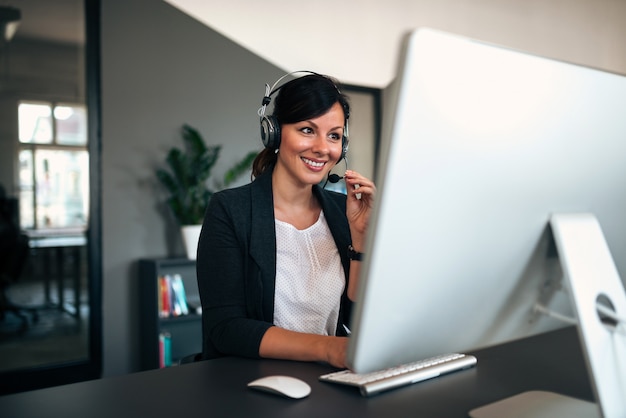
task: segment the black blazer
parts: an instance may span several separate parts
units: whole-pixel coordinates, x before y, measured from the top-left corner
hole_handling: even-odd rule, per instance
[[[237,355],[249,357],[259,357],[259,348],[262,337],[273,321],[276,266],[276,242],[272,187],[272,170],[268,170],[249,184],[240,187],[219,192],[213,195],[206,212],[198,245],[197,264],[197,277],[202,307],[203,339],[203,358],[214,358],[223,355]],[[337,330],[338,335],[346,335],[342,324],[348,324],[352,304],[347,297],[349,266],[347,248],[351,241],[348,222],[346,216],[346,195],[325,190],[316,185],[313,190],[321,205],[330,230],[337,246],[346,276],[346,286],[342,299]]]

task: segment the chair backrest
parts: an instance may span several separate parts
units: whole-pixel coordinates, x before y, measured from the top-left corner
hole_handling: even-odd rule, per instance
[[[179,360],[179,364],[184,364],[191,363],[202,360],[202,353],[196,353],[185,356]]]
[[[17,280],[21,274],[27,259],[29,247],[28,242],[28,238],[20,232],[19,226],[18,203],[17,199],[11,198],[4,198],[0,200],[0,275],[7,277],[12,281]]]

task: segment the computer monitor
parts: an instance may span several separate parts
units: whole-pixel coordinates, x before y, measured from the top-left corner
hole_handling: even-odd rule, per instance
[[[581,212],[593,214],[599,222],[621,277],[626,277],[626,77],[540,57],[430,29],[419,29],[406,36],[397,75],[383,118],[383,136],[375,206],[372,213],[348,353],[348,366],[359,374],[449,352],[463,352],[560,328],[576,321],[571,299],[563,288],[563,273],[549,223],[551,214]]]

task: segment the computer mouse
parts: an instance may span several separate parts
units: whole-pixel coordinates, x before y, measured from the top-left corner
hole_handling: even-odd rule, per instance
[[[262,391],[279,395],[294,399],[300,399],[308,396],[311,392],[311,387],[306,382],[294,377],[279,375],[273,375],[260,378],[248,383],[248,387]]]

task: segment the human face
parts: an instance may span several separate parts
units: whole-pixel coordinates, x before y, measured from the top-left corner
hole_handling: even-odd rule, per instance
[[[344,124],[344,115],[343,108],[339,103],[335,103],[327,112],[319,117],[290,124],[282,124],[281,129],[281,141],[278,155],[277,166],[280,171],[284,170],[296,181],[304,185],[317,184],[323,180],[338,161],[341,155]]]

